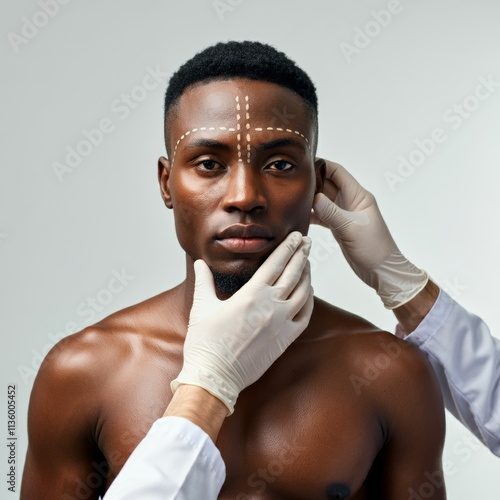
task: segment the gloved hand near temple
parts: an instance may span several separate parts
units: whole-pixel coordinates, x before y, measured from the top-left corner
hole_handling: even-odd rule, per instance
[[[337,163],[326,161],[326,178],[324,192],[316,195],[313,206],[312,222],[328,227],[339,244],[348,263],[361,280],[376,290],[386,308],[393,309],[402,305],[414,298],[425,286],[429,278],[426,272],[417,268],[403,256],[390,233],[372,194],[363,188],[347,170]]]
[[[178,377],[170,384],[173,392],[182,384],[196,385],[203,388],[221,400],[227,406],[229,414],[233,413],[236,400],[240,392],[260,378],[270,366],[303,331],[309,322],[313,307],[313,293],[310,280],[310,267],[307,259],[311,244],[310,239],[294,231],[280,244],[260,267],[248,283],[227,300],[219,300],[215,291],[212,273],[206,263],[201,260],[195,262],[196,278],[194,296],[184,348],[184,365]]]

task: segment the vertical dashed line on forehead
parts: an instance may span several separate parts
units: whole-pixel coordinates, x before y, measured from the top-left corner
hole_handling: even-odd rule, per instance
[[[240,103],[239,96],[236,96],[236,114],[237,122],[236,126],[237,138],[237,146],[238,158],[238,162],[242,162],[241,133],[241,107]]]
[[[251,163],[251,146],[250,123],[250,111],[249,96],[245,96],[245,107],[246,129],[246,139],[247,145],[246,143],[247,153],[247,163]]]

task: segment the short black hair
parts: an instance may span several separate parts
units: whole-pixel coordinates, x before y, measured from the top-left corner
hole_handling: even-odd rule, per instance
[[[317,126],[318,104],[316,88],[309,76],[300,68],[284,53],[267,44],[255,41],[229,41],[218,43],[199,52],[180,67],[170,78],[166,91],[164,105],[164,117],[166,146],[168,152],[168,120],[169,112],[187,88],[196,83],[239,78],[271,82],[290,89],[301,97],[311,112],[317,137]]]

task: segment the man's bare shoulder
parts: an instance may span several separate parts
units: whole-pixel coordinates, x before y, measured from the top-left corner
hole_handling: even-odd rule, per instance
[[[381,332],[379,328],[362,317],[331,304],[322,299],[315,297],[313,312],[307,332],[307,336],[309,340],[316,340],[339,336],[368,333]]]
[[[345,353],[350,352],[349,358],[368,355],[370,351],[379,347],[381,342],[394,342],[398,344],[404,343],[393,335],[379,328],[367,320],[351,312],[344,310],[321,299],[315,297],[315,304],[313,313],[308,327],[299,339],[299,343],[311,343],[322,345],[321,349],[329,345]]]
[[[175,287],[138,303],[115,312],[90,327],[96,331],[100,331],[103,335],[119,337],[120,335],[131,334],[136,334],[143,337],[154,336],[163,336],[175,333],[183,320],[180,316],[179,311],[180,309],[179,304],[180,300],[179,287]]]
[[[91,385],[93,380],[99,386],[99,380],[115,372],[117,367],[114,362],[122,364],[137,358],[140,353],[146,354],[150,349],[158,351],[170,344],[181,345],[183,339],[176,326],[180,322],[176,308],[171,305],[176,289],[172,289],[115,312],[96,323],[62,339],[50,350],[40,368],[37,379],[42,375],[51,379],[60,379],[68,384],[72,381],[84,380]]]
[[[383,398],[389,383],[394,392],[404,391],[417,380],[420,385],[436,387],[435,375],[429,362],[419,350],[407,342],[386,331],[382,330],[363,318],[332,305],[320,299],[316,299],[314,313],[305,336],[300,338],[301,342],[318,344],[318,350],[325,353],[334,352],[337,360],[350,375],[350,381],[356,394],[363,392],[379,392]]]
[[[344,404],[349,401],[362,406],[365,413],[374,415],[383,428],[384,437],[395,434],[400,437],[413,425],[425,424],[437,447],[441,446],[444,433],[444,411],[442,399],[435,373],[427,359],[416,347],[377,327],[360,317],[331,305],[316,298],[313,316],[304,336],[299,338],[296,355],[308,354],[314,365],[319,383],[329,384],[337,396],[341,393]]]

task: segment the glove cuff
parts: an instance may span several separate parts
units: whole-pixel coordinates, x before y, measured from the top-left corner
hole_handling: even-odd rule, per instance
[[[386,308],[391,310],[401,306],[413,299],[426,285],[430,277],[427,272],[418,268],[406,259],[402,254],[398,253],[393,255],[373,271],[373,286],[380,297]]]
[[[192,376],[183,369],[179,374],[177,378],[172,381],[170,385],[173,394],[180,385],[184,384],[197,386],[202,388],[223,402],[228,409],[228,416],[234,412],[234,406],[238,397],[238,393],[236,389],[232,387],[225,381],[212,372],[197,376]]]

